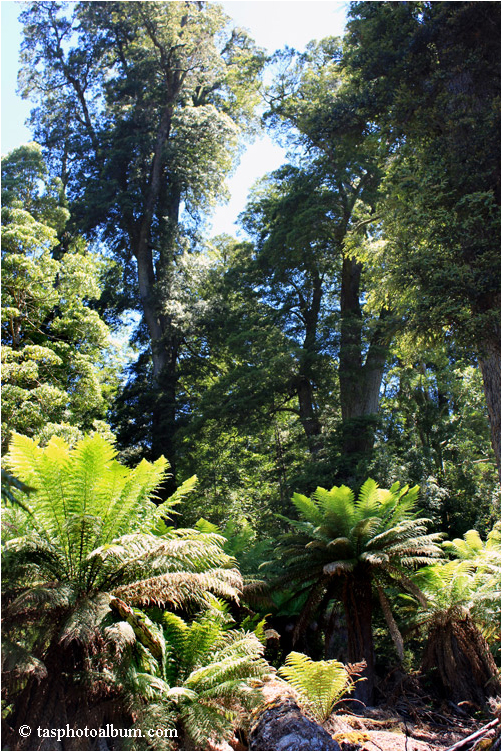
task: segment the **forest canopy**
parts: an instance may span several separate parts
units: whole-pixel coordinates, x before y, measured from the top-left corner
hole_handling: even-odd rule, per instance
[[[261,701],[258,687],[278,669],[303,688],[301,677],[327,676],[368,706],[384,701],[383,680],[395,667],[425,683],[435,681],[438,695],[483,710],[496,691],[500,610],[496,581],[500,571],[500,4],[495,2],[351,2],[345,34],[268,54],[214,2],[40,2],[23,4],[19,90],[31,104],[31,141],[2,157],[2,446],[4,457],[4,728],[10,749],[30,749],[41,740],[20,738],[17,729],[33,715],[47,729],[69,724],[146,729],[152,723],[178,729],[165,748],[206,749],[240,729],[246,740],[248,712]],[[209,219],[248,140],[266,132],[288,149],[285,164],[258,179],[239,218],[239,233],[210,236]],[[326,723],[339,697],[335,692],[322,712],[306,697],[307,712]]]

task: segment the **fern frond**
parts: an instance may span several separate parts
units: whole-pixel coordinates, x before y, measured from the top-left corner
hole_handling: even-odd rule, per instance
[[[342,574],[353,571],[355,564],[354,560],[345,561],[341,560],[328,563],[323,568],[324,574],[329,575],[333,575]]]
[[[43,662],[29,652],[25,647],[7,639],[3,639],[1,656],[2,660],[1,664],[4,681],[12,681],[12,677],[9,674],[19,677],[33,676],[40,680],[46,678],[48,674],[46,667]]]
[[[305,519],[308,522],[315,526],[322,524],[323,518],[322,512],[320,511],[315,498],[311,499],[299,493],[294,493],[292,497],[292,502],[296,508]]]
[[[97,634],[101,622],[109,610],[110,597],[102,592],[94,595],[84,596],[77,601],[68,617],[62,625],[60,633],[60,643],[67,646],[74,642],[84,645],[90,644]]]
[[[313,662],[311,658],[300,653],[292,652],[287,656],[285,665],[280,668],[278,672],[297,692],[301,702],[309,712],[313,714],[320,723],[325,722],[331,713],[335,705],[343,696],[352,691],[354,684],[343,664],[335,660]]]
[[[126,621],[118,621],[103,629],[103,635],[107,644],[111,646],[114,653],[120,658],[130,649],[136,644],[136,636],[130,624]]]
[[[38,612],[63,609],[68,609],[73,603],[75,596],[73,588],[69,585],[58,583],[44,583],[23,591],[6,609],[6,616],[10,619],[27,614],[32,611]]]
[[[358,517],[363,518],[371,517],[375,516],[381,506],[380,501],[381,496],[377,483],[369,477],[361,487],[357,501],[355,505]]]
[[[242,581],[240,574],[237,570],[226,570],[216,569],[201,573],[188,573],[178,572],[140,580],[131,584],[117,587],[112,593],[135,606],[148,606],[155,605],[165,608],[168,604],[172,607],[179,608],[193,602],[197,603],[201,606],[206,605],[205,593],[209,592],[238,602]]]

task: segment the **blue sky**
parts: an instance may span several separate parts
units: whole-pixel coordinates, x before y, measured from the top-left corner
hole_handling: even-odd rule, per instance
[[[258,45],[272,52],[287,45],[302,50],[310,40],[343,34],[348,2],[334,2],[330,0],[230,0],[221,4],[225,11],[238,25],[248,29]],[[16,82],[21,34],[17,17],[21,10],[20,4],[14,0],[1,0],[1,153],[4,154],[30,139],[30,134],[24,123],[29,113],[29,105],[16,95]],[[234,222],[245,205],[248,192],[255,180],[280,166],[285,158],[284,151],[266,135],[248,146],[235,173],[228,181],[231,197],[229,203],[216,209],[212,221],[213,234],[223,233],[236,234]]]

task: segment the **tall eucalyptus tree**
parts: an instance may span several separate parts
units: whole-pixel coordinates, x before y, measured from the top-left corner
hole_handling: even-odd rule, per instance
[[[371,262],[362,264],[359,248],[378,237],[378,190],[382,174],[381,146],[361,111],[354,107],[354,95],[344,76],[340,62],[341,46],[338,39],[328,38],[318,43],[310,43],[305,53],[300,54],[287,50],[277,56],[278,71],[274,85],[270,88],[270,109],[267,116],[272,128],[282,134],[296,147],[300,161],[315,165],[326,190],[331,191],[331,207],[326,210],[325,224],[331,223],[329,240],[334,269],[338,258],[339,330],[338,374],[342,423],[341,455],[347,460],[341,475],[353,482],[355,478],[361,479],[365,472],[364,464],[373,446],[381,382],[390,344],[396,326],[388,300],[377,309],[369,306],[368,283],[371,277]]]
[[[53,171],[61,176],[78,228],[106,246],[124,268],[123,283],[134,288],[133,296],[146,324],[152,364],[151,456],[165,454],[174,467],[174,437],[176,426],[177,365],[184,345],[184,330],[173,299],[179,258],[193,248],[195,227],[205,212],[224,191],[223,182],[238,153],[238,134],[250,125],[257,100],[257,85],[263,57],[243,30],[228,28],[228,20],[218,5],[195,2],[84,2],[76,3],[34,2],[20,16],[25,27],[20,82],[23,95],[37,100],[31,119],[36,138],[47,150]]]
[[[379,134],[389,153],[382,211],[383,229],[387,242],[379,259],[379,284],[405,312],[413,331],[443,340],[452,339],[476,355],[482,375],[491,430],[492,444],[500,474],[500,31],[500,4],[495,2],[466,2],[352,3],[344,56],[344,68],[352,83],[354,104],[363,111],[374,132]]]

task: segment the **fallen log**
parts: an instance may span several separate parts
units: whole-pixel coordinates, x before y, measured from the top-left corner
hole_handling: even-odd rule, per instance
[[[306,717],[294,700],[288,698],[274,701],[263,709],[257,711],[256,719],[250,730],[249,737],[249,750],[267,750],[271,752],[282,750],[308,751],[341,750],[340,746],[323,727]]]

